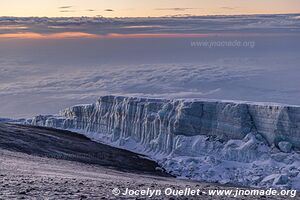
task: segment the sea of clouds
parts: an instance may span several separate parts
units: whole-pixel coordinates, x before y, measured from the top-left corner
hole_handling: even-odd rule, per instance
[[[204,98],[271,102],[300,105],[300,90],[299,86],[300,74],[300,39],[299,35],[300,27],[299,15],[273,15],[178,17],[150,18],[85,18],[30,18],[0,17],[0,105],[0,117],[28,117],[38,114],[47,114],[56,113],[63,108],[76,104],[94,102],[100,95],[111,94],[153,97],[176,98]],[[113,34],[131,35],[150,34],[146,37],[94,38],[84,38],[36,39],[7,37],[11,34],[34,33],[45,35],[64,32],[85,33],[103,36]],[[201,46],[197,47],[190,45],[194,41],[199,42],[246,41],[255,43],[255,47],[236,47],[222,46],[211,48]],[[154,37],[150,35],[175,34],[175,36]]]

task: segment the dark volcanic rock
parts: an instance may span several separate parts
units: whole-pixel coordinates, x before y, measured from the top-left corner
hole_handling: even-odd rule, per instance
[[[168,175],[155,169],[159,166],[155,162],[142,157],[141,155],[102,144],[94,142],[82,135],[68,131],[52,129],[52,128],[37,127],[12,124],[8,124],[0,123],[0,149],[15,151],[37,156],[74,161],[90,164],[93,164],[112,167],[120,170],[153,173],[163,175]]]

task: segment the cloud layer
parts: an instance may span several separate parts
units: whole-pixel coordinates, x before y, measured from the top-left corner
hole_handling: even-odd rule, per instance
[[[28,18],[0,17],[0,106],[0,117],[26,117],[38,114],[56,113],[61,109],[74,104],[94,102],[100,95],[113,94],[173,98],[206,98],[234,100],[265,101],[300,105],[300,65],[300,57],[299,53],[300,43],[300,24],[299,15],[254,15],[250,16],[213,16],[191,17],[139,18],[115,18],[111,19],[98,17],[94,18]],[[202,47],[192,47],[190,42],[227,41],[234,40],[255,42],[255,48],[218,47],[214,48]]]
[[[62,32],[84,32],[92,34],[108,34],[112,33],[117,34],[138,34],[169,33],[181,34],[186,33],[191,34],[216,33],[214,32],[222,33],[226,32],[235,33],[254,33],[269,33],[270,31],[273,33],[288,33],[299,34],[300,30],[300,24],[299,15],[293,14],[287,15],[260,15],[238,16],[208,16],[196,17],[198,16],[180,17],[150,18],[108,18],[98,17],[90,18],[86,17],[68,18],[27,18],[5,17],[0,17],[0,34],[15,33],[20,31],[13,27],[27,27],[24,31],[44,34]],[[63,6],[61,10],[63,12],[72,12],[71,6]],[[111,12],[114,10],[108,9],[105,10]],[[188,10],[192,8],[184,8]],[[134,28],[127,28],[129,27],[136,27]]]

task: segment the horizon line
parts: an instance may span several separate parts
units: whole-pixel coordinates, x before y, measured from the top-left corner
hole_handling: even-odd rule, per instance
[[[107,17],[99,15],[93,16],[83,16],[85,15],[79,16],[68,16],[70,17],[64,16],[0,16],[0,18],[10,17],[19,18],[83,18],[81,17],[88,18],[102,18],[111,19],[130,18],[180,18],[197,17],[201,17],[220,16],[247,16],[266,15],[296,15],[300,14],[300,11],[296,13],[295,12],[291,13],[262,13],[244,14],[223,14],[195,15],[181,15],[183,16],[177,15],[172,15],[154,16],[147,16],[141,17],[143,16],[129,17],[124,17],[126,16],[118,17]]]

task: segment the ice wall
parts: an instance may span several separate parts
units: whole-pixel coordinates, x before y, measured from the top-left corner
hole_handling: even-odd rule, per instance
[[[46,116],[38,116],[33,120],[33,124],[68,129],[81,129],[90,132],[98,132],[108,134],[113,134],[115,139],[130,137],[135,140],[143,143],[151,148],[159,148],[164,151],[172,151],[172,137],[179,135],[188,136],[204,135],[214,137],[219,140],[224,141],[231,139],[243,139],[249,132],[261,134],[267,140],[270,145],[277,145],[281,141],[287,141],[291,143],[294,148],[300,148],[300,107],[296,107],[281,105],[253,104],[254,103],[232,102],[209,101],[199,100],[170,100],[138,98],[107,96],[103,96],[95,104],[75,106],[64,110],[60,114],[61,118]],[[158,145],[151,145],[151,141],[157,138],[163,139]]]
[[[268,186],[300,188],[300,156],[291,149],[300,150],[300,107],[293,106],[260,104],[240,102],[234,102],[199,100],[172,100],[109,96],[103,96],[94,104],[73,106],[62,111],[59,116],[37,116],[30,123],[34,125],[46,126],[64,129],[75,130],[82,133],[95,140],[149,155],[159,161],[162,166],[175,175],[199,180],[235,183],[254,186]]]

